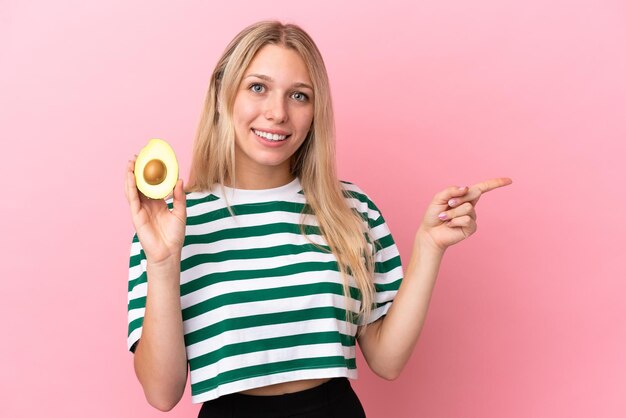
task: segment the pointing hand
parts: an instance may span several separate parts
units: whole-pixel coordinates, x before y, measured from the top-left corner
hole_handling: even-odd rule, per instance
[[[426,239],[438,249],[443,251],[448,247],[459,242],[473,234],[477,228],[475,207],[480,197],[485,193],[498,188],[512,184],[511,178],[493,178],[468,187],[460,188],[456,186],[449,187],[436,194],[427,209],[417,235]]]

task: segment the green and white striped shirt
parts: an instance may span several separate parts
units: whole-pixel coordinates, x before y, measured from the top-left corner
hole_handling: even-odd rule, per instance
[[[403,276],[399,253],[381,213],[363,191],[353,184],[342,182],[348,203],[361,214],[370,237],[376,248],[374,278],[376,293],[372,315],[367,319],[353,317],[346,322],[346,302],[343,295],[343,282],[334,256],[321,235],[316,219],[311,215],[301,215],[307,207],[299,180],[274,189],[246,190],[216,187],[208,192],[187,194],[187,218],[186,235],[181,255],[180,290],[185,343],[189,365],[193,403],[200,403],[234,392],[295,380],[336,377],[357,378],[355,336],[359,324],[372,322],[386,314],[399,287]],[[128,296],[128,348],[132,349],[141,336],[148,284],[145,255],[135,234],[131,245]],[[359,293],[351,277],[350,295],[353,310],[360,308]],[[307,237],[301,234],[301,223],[305,225]],[[229,213],[226,201],[230,204],[235,216]]]

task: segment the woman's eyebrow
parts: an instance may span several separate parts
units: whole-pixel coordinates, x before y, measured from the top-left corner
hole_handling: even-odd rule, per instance
[[[269,82],[273,82],[274,80],[270,77],[266,75],[260,74],[249,74],[244,78],[255,77],[265,80]],[[303,82],[297,82],[293,84],[293,87],[297,87],[299,88],[304,87],[309,89],[313,91],[313,87],[308,84]]]

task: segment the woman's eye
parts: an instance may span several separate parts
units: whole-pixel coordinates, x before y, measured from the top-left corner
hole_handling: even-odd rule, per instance
[[[263,92],[264,88],[265,87],[261,84],[252,84],[250,87],[251,90],[256,93],[260,93]]]
[[[299,92],[295,92],[292,96],[295,100],[300,101],[306,101],[308,100],[308,96],[306,94]]]

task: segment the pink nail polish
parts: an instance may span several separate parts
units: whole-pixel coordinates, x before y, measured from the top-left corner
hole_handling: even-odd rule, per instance
[[[444,212],[443,212],[439,214],[438,217],[441,220],[445,220],[447,217],[446,213]]]
[[[448,201],[448,205],[452,207],[452,206],[456,205],[457,202],[456,199],[451,199]]]

